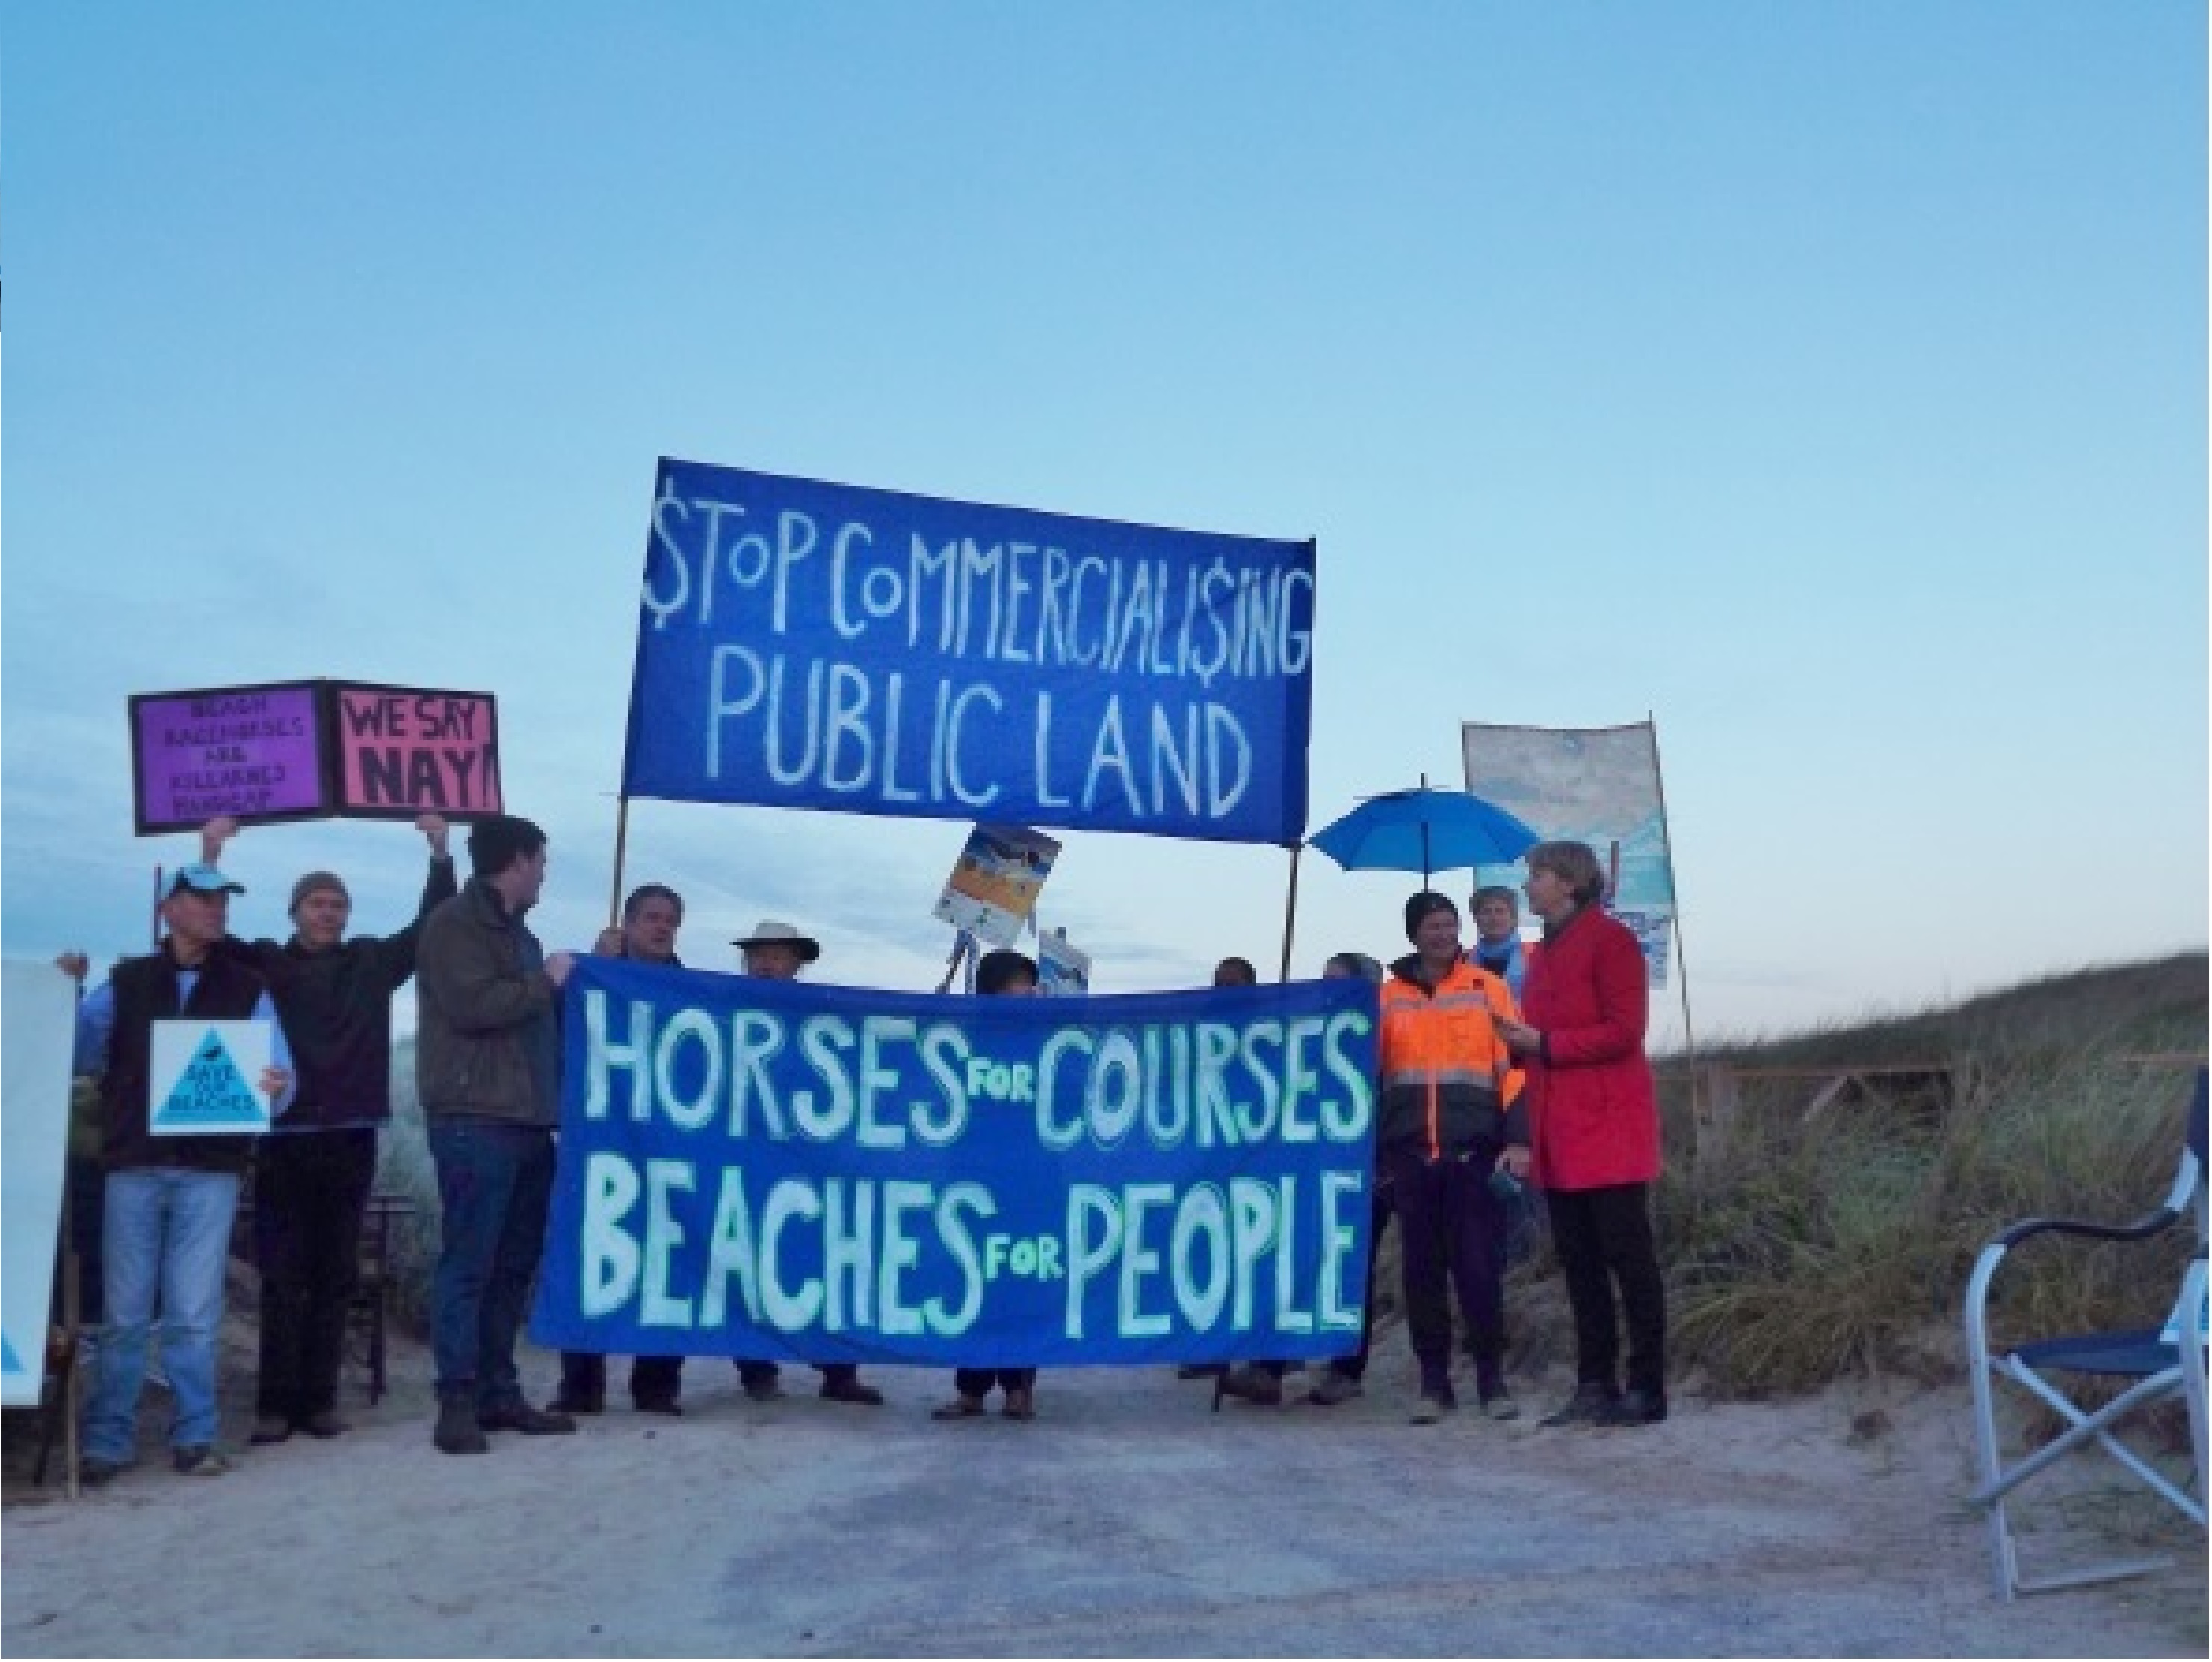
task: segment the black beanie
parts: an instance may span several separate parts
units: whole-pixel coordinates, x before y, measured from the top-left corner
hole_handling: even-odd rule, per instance
[[[1414,939],[1419,925],[1428,916],[1438,910],[1449,911],[1457,918],[1458,908],[1448,896],[1432,890],[1424,890],[1411,896],[1405,906],[1405,932],[1409,941]]]

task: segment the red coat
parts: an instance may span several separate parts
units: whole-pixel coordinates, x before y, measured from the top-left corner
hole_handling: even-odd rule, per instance
[[[1648,1007],[1645,960],[1632,931],[1595,907],[1588,907],[1548,939],[1528,968],[1522,998],[1523,1020],[1544,1035],[1544,1056],[1526,1060],[1532,1131],[1533,1180],[1542,1189],[1571,1191],[1652,1181],[1661,1171],[1659,1125],[1654,1083],[1644,1046]]]

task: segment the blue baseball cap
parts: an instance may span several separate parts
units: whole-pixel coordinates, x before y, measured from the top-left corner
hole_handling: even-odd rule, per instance
[[[244,894],[245,888],[212,864],[196,862],[179,868],[168,886],[165,898],[172,898],[187,889],[201,894]]]

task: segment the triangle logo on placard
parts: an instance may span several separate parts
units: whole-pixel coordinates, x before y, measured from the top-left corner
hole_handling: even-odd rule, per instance
[[[25,1374],[28,1372],[3,1334],[0,1336],[0,1372],[15,1374]]]
[[[171,1124],[205,1122],[231,1125],[260,1113],[260,1100],[245,1079],[220,1036],[211,1030],[204,1037],[163,1105],[160,1118]]]

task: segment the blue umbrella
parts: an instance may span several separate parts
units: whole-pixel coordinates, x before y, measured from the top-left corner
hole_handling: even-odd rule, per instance
[[[1308,840],[1346,869],[1419,870],[1425,886],[1434,870],[1511,862],[1540,840],[1539,834],[1510,813],[1473,794],[1425,787],[1374,796]]]

